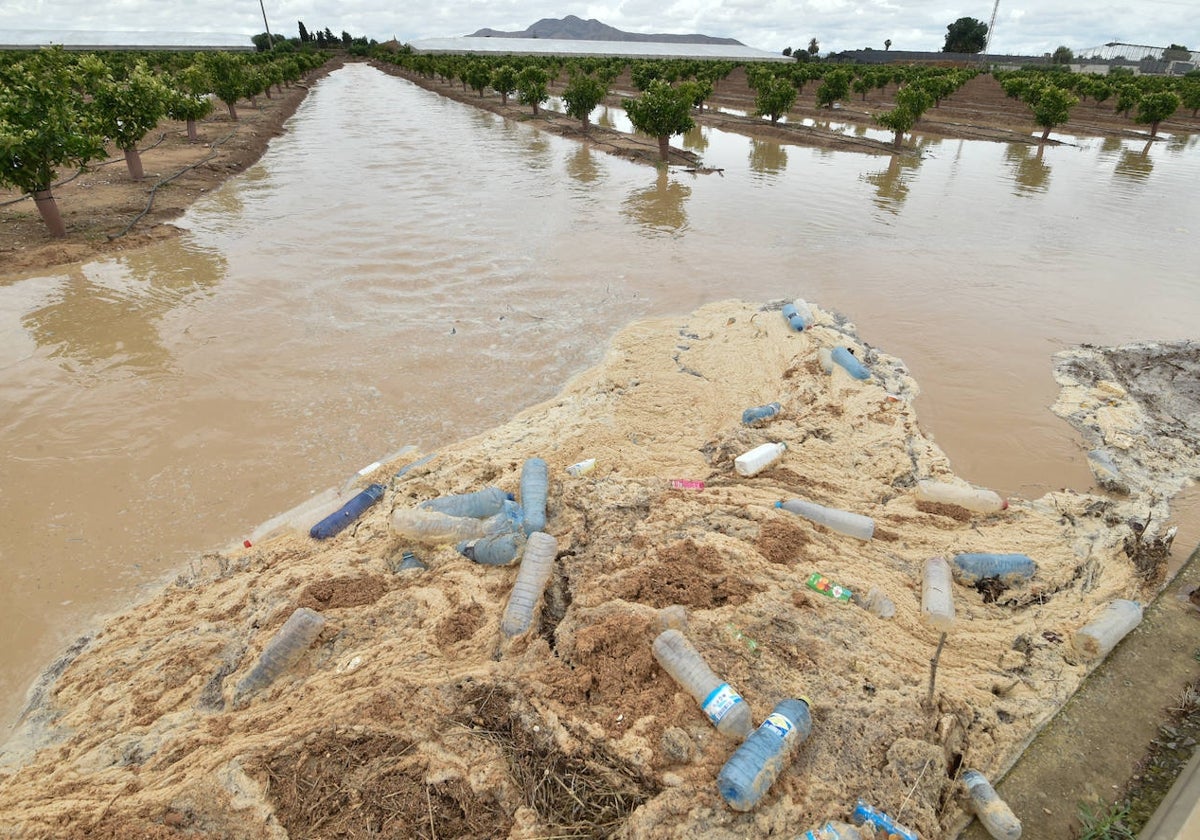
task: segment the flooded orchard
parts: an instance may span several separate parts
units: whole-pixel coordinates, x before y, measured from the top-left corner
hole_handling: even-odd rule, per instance
[[[1074,344],[1191,337],[1200,312],[1196,283],[1200,139],[1180,135],[1157,142],[1089,138],[1046,148],[918,137],[919,157],[880,158],[806,149],[699,128],[681,141],[721,173],[702,175],[635,164],[450,101],[363,65],[350,65],[320,81],[260,164],[197,205],[183,220],[184,236],[147,249],[55,271],[0,276],[0,387],[4,392],[0,555],[8,582],[0,599],[0,630],[9,642],[0,660],[3,719],[12,720],[35,673],[95,615],[139,598],[205,550],[239,542],[261,522],[403,446],[448,447],[554,395],[568,378],[599,359],[615,330],[641,317],[680,313],[726,297],[765,302],[800,296],[851,318],[865,341],[903,359],[921,387],[920,418],[964,479],[1030,498],[1056,487],[1090,488],[1083,443],[1049,408],[1058,390],[1051,375],[1051,354]],[[1190,511],[1177,543],[1185,553],[1200,536]]]

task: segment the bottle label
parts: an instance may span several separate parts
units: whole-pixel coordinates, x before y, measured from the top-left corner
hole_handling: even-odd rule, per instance
[[[682,479],[670,479],[670,485],[671,489],[701,490],[705,489],[705,482],[700,480]]]
[[[784,739],[791,732],[794,727],[794,723],[781,714],[772,712],[760,725],[760,729],[765,729],[774,732]]]
[[[819,593],[843,602],[848,602],[852,596],[851,590],[845,587],[835,583],[819,573],[813,573],[806,581],[807,587]]]
[[[744,702],[741,696],[726,683],[723,683],[712,691],[702,704],[702,709],[708,716],[714,725],[719,723],[730,710],[738,703]]]

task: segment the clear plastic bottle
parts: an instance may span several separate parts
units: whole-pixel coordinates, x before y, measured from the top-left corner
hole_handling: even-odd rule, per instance
[[[822,828],[810,830],[801,835],[800,840],[867,840],[857,827],[840,821],[827,821]]]
[[[823,371],[827,374],[832,374],[833,368],[832,354],[830,349],[826,347],[822,347],[818,349],[818,360]]]
[[[557,551],[557,542],[554,537],[540,530],[529,535],[513,587],[501,621],[501,631],[507,637],[511,638],[526,632],[532,623],[533,613],[543,594],[553,568],[553,564]]]
[[[524,512],[524,523],[523,528],[526,535],[544,530],[546,522],[546,506],[547,502],[549,469],[546,461],[540,458],[530,458],[524,462],[520,479],[520,499]]]
[[[919,840],[916,832],[901,825],[885,813],[873,807],[860,798],[856,801],[856,806],[851,816],[852,821],[859,825],[870,825],[873,831],[881,830],[887,833],[889,840]]]
[[[346,502],[343,506],[333,513],[327,516],[311,528],[309,534],[313,539],[324,539],[331,538],[356,520],[368,509],[381,499],[385,491],[384,485],[372,484]]]
[[[923,501],[956,505],[972,511],[984,513],[997,512],[1007,509],[1009,502],[991,490],[974,487],[970,485],[928,480],[917,481],[916,496]]]
[[[1141,623],[1143,612],[1141,604],[1135,601],[1124,599],[1116,599],[1108,604],[1098,616],[1075,633],[1073,639],[1073,646],[1082,655],[1090,659],[1102,658],[1112,651],[1121,639]]]
[[[566,468],[566,472],[573,477],[580,477],[589,473],[594,469],[597,463],[596,458],[589,458],[571,465]]]
[[[255,693],[267,686],[298,661],[323,630],[326,620],[321,614],[306,607],[302,607],[295,610],[263,650],[254,668],[235,687],[233,701],[235,706],[243,704]]]
[[[402,571],[422,571],[428,569],[428,565],[415,556],[412,551],[406,550],[402,552],[401,560],[396,569],[397,572]]]
[[[1036,563],[1026,555],[1014,553],[964,553],[955,555],[953,573],[955,578],[968,585],[972,585],[985,578],[997,577],[1009,585],[1015,585],[1032,577],[1037,571]]]
[[[775,507],[787,510],[843,534],[863,540],[870,540],[873,536],[875,525],[873,518],[862,515],[827,507],[796,498],[776,502]]]
[[[921,620],[939,632],[944,633],[948,632],[953,628],[955,617],[952,576],[949,564],[944,557],[934,556],[926,560],[922,582],[921,611]]]
[[[749,811],[758,804],[791,759],[802,742],[812,733],[812,721],[808,701],[801,699],[785,699],[777,704],[772,712],[754,732],[750,733],[721,768],[717,777],[717,784],[720,795],[731,808],[738,811]]]
[[[667,629],[658,635],[653,643],[653,655],[660,665],[679,685],[693,696],[719,732],[733,739],[742,740],[751,732],[753,726],[750,707],[739,694],[716,676],[699,653],[679,630]]]
[[[763,421],[768,420],[776,416],[781,410],[781,405],[778,401],[764,405],[745,409],[742,415],[742,423],[745,425],[754,425]]]
[[[522,543],[518,533],[503,533],[468,541],[460,542],[457,547],[457,551],[464,556],[479,564],[501,566],[510,565],[515,562]]]
[[[870,371],[845,347],[839,346],[831,349],[831,360],[846,370],[849,375],[858,380],[865,380],[870,378]]]
[[[798,332],[804,330],[807,325],[796,304],[792,303],[788,303],[783,306],[782,312],[783,316],[788,322],[790,327]]]
[[[871,587],[865,596],[853,596],[852,600],[861,607],[880,618],[887,619],[893,618],[895,614],[895,604],[879,587]]]
[[[1129,485],[1125,480],[1110,453],[1103,449],[1092,449],[1087,454],[1087,462],[1094,476],[1102,488],[1115,492],[1129,494]]]
[[[681,605],[676,604],[659,609],[657,615],[660,632],[669,629],[675,629],[682,633],[687,631],[687,613],[685,608]]]
[[[438,512],[453,516],[476,518],[486,518],[500,513],[504,507],[504,502],[513,499],[512,495],[496,487],[488,487],[471,493],[449,495],[433,498],[419,503],[418,508]]]
[[[738,474],[747,477],[754,476],[765,469],[781,457],[788,447],[784,442],[775,442],[773,443],[765,443],[735,458],[735,469]]]
[[[484,519],[454,516],[434,511],[417,508],[399,508],[393,511],[391,521],[392,530],[401,537],[427,543],[447,543],[480,538],[493,534],[514,531],[514,514],[508,512],[508,503],[505,511]]]
[[[1022,832],[1022,825],[1005,802],[999,796],[985,776],[978,771],[970,769],[963,772],[961,779],[966,788],[974,813],[990,836],[996,840],[1019,840]]]
[[[815,323],[815,315],[810,306],[804,299],[798,298],[792,304],[796,311],[796,315],[801,319],[806,329]]]

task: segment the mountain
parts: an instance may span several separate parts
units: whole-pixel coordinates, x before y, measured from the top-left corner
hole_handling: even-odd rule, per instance
[[[585,21],[574,15],[569,15],[562,19],[543,18],[521,32],[507,32],[484,28],[472,33],[469,37],[526,38],[599,41],[716,44],[744,46],[741,42],[731,38],[723,38],[697,34],[686,35],[629,33],[607,25],[595,19]]]

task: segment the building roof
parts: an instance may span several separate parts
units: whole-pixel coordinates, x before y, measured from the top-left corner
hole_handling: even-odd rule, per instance
[[[60,46],[72,50],[205,50],[255,50],[250,33],[211,33],[152,31],[39,30],[0,30],[0,49],[34,49],[46,46]]]
[[[409,45],[418,53],[444,54],[486,54],[541,55],[576,57],[672,58],[747,61],[774,61],[791,62],[795,59],[774,53],[742,45],[691,43],[676,43],[563,39],[505,38],[466,36],[427,39],[413,42]]]

